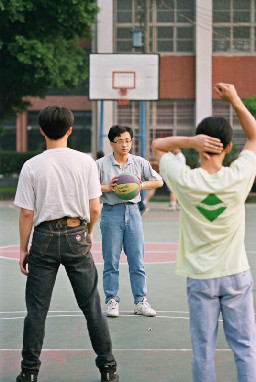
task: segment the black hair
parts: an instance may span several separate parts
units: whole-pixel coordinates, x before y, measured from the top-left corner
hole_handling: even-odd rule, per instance
[[[233,133],[232,128],[229,122],[226,118],[222,117],[206,117],[199,123],[196,129],[196,135],[200,134],[204,134],[209,136],[212,137],[219,138],[223,144],[223,149],[225,149],[232,139],[232,135]],[[208,153],[211,154],[213,153]]]
[[[104,152],[102,151],[98,151],[96,154],[96,158],[99,159],[103,157],[104,157]]]
[[[111,142],[113,142],[115,137],[120,137],[124,132],[128,132],[130,135],[132,140],[133,136],[133,131],[131,127],[118,125],[115,125],[111,127],[108,134],[108,137]]]
[[[63,137],[67,132],[69,128],[73,125],[74,119],[73,113],[69,109],[65,107],[60,107],[56,105],[51,105],[53,106],[48,106],[41,110],[38,116],[38,120],[39,124],[43,131],[49,139],[57,140]]]

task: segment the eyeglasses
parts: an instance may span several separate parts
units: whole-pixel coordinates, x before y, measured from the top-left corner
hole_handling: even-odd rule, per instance
[[[132,140],[131,139],[127,139],[123,140],[124,139],[119,139],[116,141],[112,141],[112,143],[120,144],[121,145],[126,144],[127,145],[131,144]]]

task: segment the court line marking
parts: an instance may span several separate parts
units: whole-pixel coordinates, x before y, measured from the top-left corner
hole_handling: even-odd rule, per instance
[[[178,245],[177,243],[148,242],[145,242],[145,264],[151,265],[170,264],[175,264],[176,262],[177,249]],[[0,247],[0,258],[3,258],[5,260],[9,260],[19,261],[19,245],[8,245]],[[101,256],[102,253],[101,242],[94,242],[94,244],[91,251],[96,265],[100,265],[104,264],[103,259]],[[122,250],[120,265],[128,266],[127,258]]]
[[[71,318],[72,317],[84,317],[84,315],[80,314],[82,315],[47,315],[47,319],[54,318],[67,317]],[[189,317],[170,316],[160,316],[158,315],[153,318],[155,319],[159,318],[174,319],[178,319],[189,320]],[[0,318],[0,320],[13,320],[24,319],[24,316],[20,316],[22,317],[6,317]],[[127,315],[123,314],[120,314],[119,317],[127,317],[131,318],[140,317],[144,317],[141,315],[131,314]],[[220,323],[223,320],[219,320]]]
[[[69,318],[74,317],[84,317],[83,313],[76,312],[78,313],[74,314],[57,314],[51,313],[47,315],[47,319],[53,318],[57,318],[64,317],[64,318],[69,317]],[[189,317],[181,316],[157,315],[157,316],[151,318],[155,318],[155,319],[159,318],[174,319],[178,319],[189,320]],[[135,314],[130,311],[128,311],[129,314],[122,313],[121,312],[119,317],[138,318],[136,317],[140,318],[144,316]],[[0,320],[13,320],[24,319],[25,317],[26,312],[19,312],[24,314],[23,316],[7,317],[0,317]],[[103,312],[104,315],[107,312]],[[9,312],[10,315],[14,313],[10,313]],[[5,313],[5,314],[9,314],[7,313]],[[187,314],[189,313],[184,313]]]
[[[164,244],[169,245],[178,245],[178,243],[176,242],[158,242],[152,241],[154,242],[149,241],[151,242],[146,242],[143,244],[147,244],[151,245],[149,244],[159,245],[157,244],[162,245]],[[11,245],[1,246],[0,247],[1,248],[6,248],[16,246],[16,245],[19,246],[19,244],[9,244]],[[101,241],[96,241],[94,242],[97,246],[97,244],[101,244]]]
[[[148,265],[153,265],[170,264],[174,264],[177,262],[175,261],[168,261],[164,262],[147,262],[145,263],[146,267]],[[14,261],[18,262],[19,260],[20,259],[16,259],[0,256],[0,261],[1,259]],[[128,263],[119,263],[119,266],[128,266]],[[101,263],[95,262],[95,265],[99,266],[102,265],[103,267],[103,262]]]
[[[69,311],[57,310],[57,311],[55,310],[53,311],[49,310],[48,313],[81,313],[81,311],[79,310],[74,310]],[[22,311],[5,311],[1,312],[0,310],[0,314],[5,314],[22,313],[26,313],[28,312],[24,310]],[[186,311],[162,311],[158,310],[157,312],[166,313],[178,313],[187,314],[190,312]],[[128,311],[120,311],[124,313],[130,312],[130,310]]]
[[[158,315],[158,314],[155,316],[150,318],[152,318],[155,320],[159,318],[164,319],[170,319],[185,320],[189,321],[190,319],[190,317],[178,316],[172,316]],[[47,319],[54,318],[63,318],[70,317],[68,318],[75,317],[84,317],[84,315],[82,314],[56,314],[54,315],[47,315]],[[141,315],[134,314],[129,311],[130,314],[120,314],[118,318],[120,319],[120,317],[137,318],[141,318],[145,316]],[[1,317],[0,320],[17,320],[22,319],[22,321],[25,317],[23,316],[19,316],[21,317]],[[223,320],[219,318],[218,322],[223,322]],[[113,319],[115,318],[111,318],[109,319]]]
[[[0,259],[8,260],[15,261],[19,261],[19,259],[15,259],[2,256],[0,256]]]
[[[160,352],[192,352],[192,348],[167,349],[122,349],[114,348],[116,349],[111,349],[115,352],[121,351],[124,352],[135,352],[133,351],[139,352],[143,351],[144,352],[155,352],[153,351]],[[93,349],[42,349],[42,353],[45,352],[54,352],[52,351],[59,352],[90,352],[94,353]],[[0,349],[0,351],[7,352],[17,351],[21,351],[23,349],[17,348],[18,349],[12,348],[14,349]],[[232,352],[232,350],[230,349],[225,348],[221,349],[215,349],[216,352]]]

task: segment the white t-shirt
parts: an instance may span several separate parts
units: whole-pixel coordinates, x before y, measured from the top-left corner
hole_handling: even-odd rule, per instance
[[[81,152],[67,148],[56,148],[47,150],[25,162],[21,171],[15,198],[14,204],[25,209],[34,210],[34,227],[42,222],[61,218],[65,216],[73,217],[77,217],[88,222],[90,221],[90,217],[89,200],[97,198],[101,196],[101,190],[96,163],[90,156]]]
[[[181,206],[180,219],[179,246],[176,267],[177,274],[198,279],[205,279],[226,276],[239,273],[249,269],[244,243],[245,225],[245,213],[244,202],[251,189],[256,174],[256,156],[252,151],[244,150],[230,167],[222,167],[217,173],[211,174],[201,168],[191,169],[183,164],[171,153],[164,154],[160,162],[160,172],[168,186],[173,190]]]
[[[181,162],[181,163],[186,164],[186,158],[182,152],[178,152],[180,153],[175,154],[177,159]]]

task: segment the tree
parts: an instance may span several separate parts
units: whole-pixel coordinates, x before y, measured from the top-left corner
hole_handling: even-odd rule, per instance
[[[95,21],[98,10],[95,0],[60,0],[56,1],[48,0],[0,0],[0,120],[7,118],[15,112],[24,112],[30,104],[24,97],[37,96],[44,98],[51,87],[74,87],[86,79],[88,75],[87,53],[78,43],[84,38],[90,38],[90,28]]]
[[[250,111],[253,116],[256,116],[256,96],[253,96],[248,98],[244,100],[243,101],[243,102],[248,110]]]

